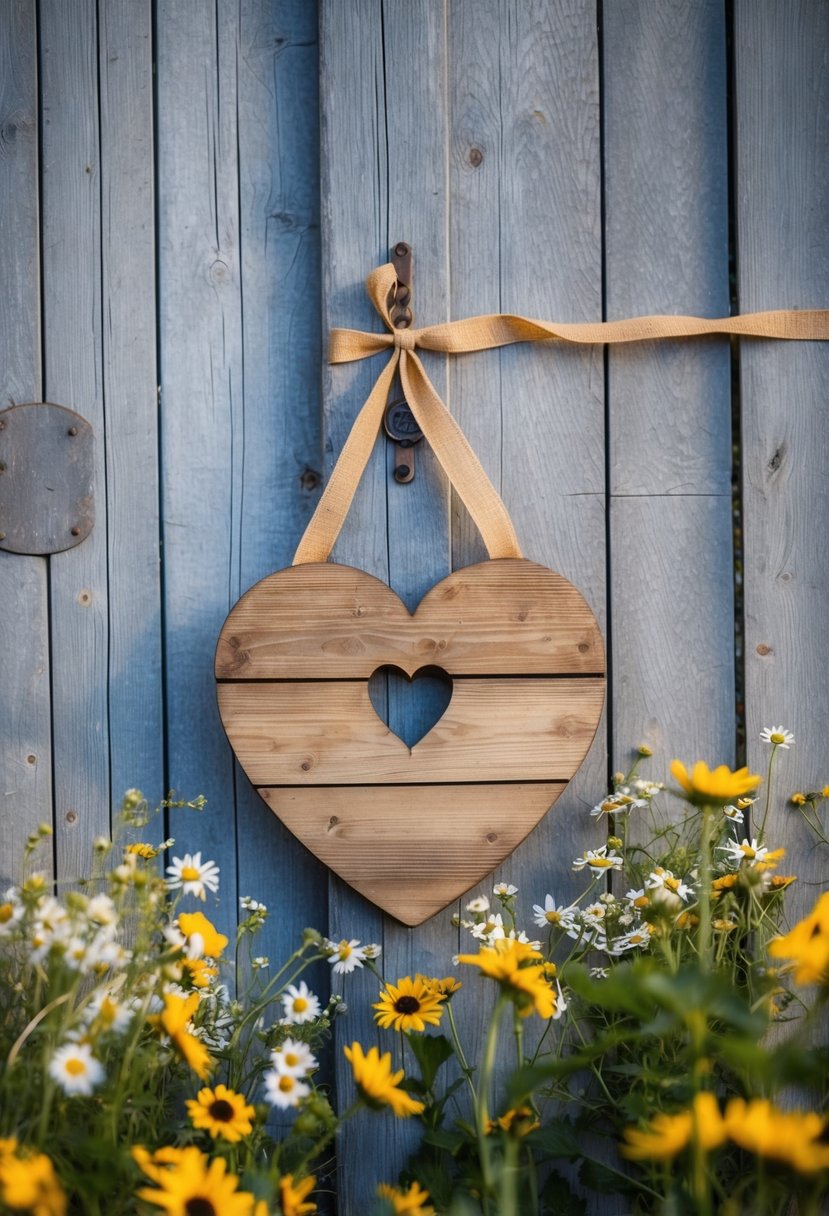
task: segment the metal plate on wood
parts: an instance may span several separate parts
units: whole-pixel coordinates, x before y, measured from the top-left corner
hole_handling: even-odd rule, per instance
[[[0,412],[0,549],[19,554],[44,555],[63,551],[81,543],[91,531],[94,523],[93,464],[94,433],[91,425],[77,413],[57,404],[37,402],[17,405]]]

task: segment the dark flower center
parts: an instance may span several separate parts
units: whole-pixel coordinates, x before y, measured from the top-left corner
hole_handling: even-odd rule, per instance
[[[398,998],[394,1005],[394,1009],[401,1014],[413,1014],[419,1011],[420,1007],[420,1001],[413,996],[405,995]]]
[[[209,1108],[209,1113],[212,1118],[220,1122],[230,1122],[234,1116],[234,1108],[227,1100],[219,1099],[213,1102]]]
[[[184,1209],[187,1216],[218,1216],[217,1210],[209,1199],[201,1197],[193,1197],[186,1201]]]

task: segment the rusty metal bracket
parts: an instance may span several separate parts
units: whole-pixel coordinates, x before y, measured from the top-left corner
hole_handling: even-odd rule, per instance
[[[0,412],[0,549],[19,554],[46,555],[63,551],[80,544],[91,532],[94,522],[94,433],[90,423],[73,411],[57,404],[38,402],[15,405]]]
[[[384,419],[384,428],[388,437],[395,445],[393,475],[396,482],[406,484],[413,480],[415,470],[414,445],[422,439],[422,434],[402,393],[396,393],[393,388]],[[412,325],[414,318],[412,309],[413,279],[413,256],[411,246],[402,240],[392,248],[391,258],[397,277],[389,302],[389,309],[392,322],[395,328],[407,328]]]

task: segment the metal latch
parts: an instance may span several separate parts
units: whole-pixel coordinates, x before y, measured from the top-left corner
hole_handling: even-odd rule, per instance
[[[0,412],[0,549],[19,554],[46,555],[63,551],[80,544],[91,532],[94,522],[94,433],[90,423],[73,411],[57,404],[38,402],[15,405]]]
[[[423,438],[422,434],[402,393],[395,395],[393,390],[384,418],[384,428],[387,435],[395,444],[393,475],[398,484],[406,484],[413,480],[415,468],[414,446]],[[412,301],[413,279],[413,256],[411,246],[404,242],[398,242],[392,249],[391,258],[397,277],[389,304],[389,310],[392,323],[398,329],[411,327],[413,320]]]

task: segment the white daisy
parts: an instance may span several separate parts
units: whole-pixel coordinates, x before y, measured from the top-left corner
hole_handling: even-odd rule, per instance
[[[652,902],[665,904],[671,907],[679,906],[681,901],[687,901],[692,895],[692,891],[684,881],[678,878],[669,870],[657,866],[649,875],[646,881],[646,887],[651,893]]]
[[[609,969],[606,967],[597,966],[591,968],[589,974],[592,979],[604,979],[608,977],[609,973]]]
[[[742,842],[731,841],[724,845],[719,847],[719,851],[725,851],[728,860],[735,863],[747,862],[752,865],[766,857],[769,851],[768,847],[759,845],[756,837],[750,840],[743,838]]]
[[[760,734],[761,741],[768,743],[776,747],[787,749],[795,742],[794,735],[782,726],[772,726],[763,729]]]
[[[506,935],[509,940],[514,940],[528,945],[534,950],[541,950],[541,942],[537,940],[531,940],[524,930],[517,931],[513,929]]]
[[[105,1074],[102,1064],[92,1055],[91,1047],[85,1043],[68,1043],[55,1050],[49,1065],[49,1074],[67,1095],[90,1095],[95,1087],[103,1081]]]
[[[173,890],[181,888],[183,894],[191,894],[203,901],[206,899],[206,889],[216,893],[218,889],[219,868],[211,861],[201,862],[201,851],[194,854],[185,854],[184,858],[174,857],[172,863],[166,871],[170,877],[166,880],[168,889]]]
[[[494,894],[501,899],[509,898],[517,894],[518,890],[514,885],[504,882],[499,882],[494,886],[493,891]]]
[[[273,1106],[279,1109],[287,1109],[298,1106],[302,1099],[308,1096],[310,1092],[310,1086],[302,1080],[292,1075],[273,1070],[264,1074],[265,1096],[267,1101]]]
[[[637,778],[633,783],[633,787],[639,797],[647,800],[651,800],[659,794],[664,788],[664,783],[651,781],[643,778]]]
[[[620,937],[613,940],[612,945],[614,951],[619,953],[636,949],[645,949],[649,948],[651,935],[647,926],[642,926],[632,930]]]
[[[624,858],[612,850],[608,853],[608,846],[602,846],[597,850],[585,850],[583,854],[576,858],[573,863],[573,869],[579,871],[586,867],[594,874],[600,874],[612,869],[621,869],[624,864]]]
[[[631,906],[638,908],[643,908],[647,906],[650,901],[646,893],[644,888],[640,889],[631,889],[626,893],[625,898],[629,902]]]
[[[352,972],[357,968],[361,968],[365,959],[365,948],[360,946],[358,939],[347,940],[343,938],[339,943],[329,939],[325,944],[327,949],[330,953],[328,961],[332,964],[334,974],[344,974]]]
[[[602,903],[598,901],[584,908],[582,913],[585,924],[595,927],[601,925],[607,915],[606,908]]]
[[[296,1078],[303,1078],[307,1076],[318,1067],[318,1061],[307,1044],[302,1041],[286,1038],[280,1046],[272,1051],[271,1058],[275,1071],[281,1076],[288,1076]]]
[[[382,953],[382,947],[376,943],[367,943],[363,948],[363,952],[364,958],[373,960],[379,958]]]
[[[242,896],[239,901],[241,908],[247,911],[262,914],[267,913],[267,906],[248,896]]]
[[[86,915],[88,920],[102,927],[109,926],[113,932],[118,922],[118,914],[114,903],[110,897],[105,894],[99,894],[90,899],[86,909]]]
[[[281,996],[286,1023],[298,1025],[312,1021],[320,1015],[320,1003],[318,997],[309,990],[305,981],[300,981],[299,985],[289,985]]]
[[[481,895],[472,899],[470,902],[465,905],[465,911],[474,914],[484,914],[489,910],[490,906],[489,898],[485,895]]]
[[[269,966],[269,958],[266,956],[257,956],[251,959],[251,965],[254,970],[258,970],[267,969]]]
[[[727,805],[722,808],[725,816],[733,822],[742,824],[744,821],[744,815],[743,810],[734,805]]]
[[[136,1008],[120,1004],[110,990],[97,990],[86,1009],[86,1017],[87,1025],[97,1022],[100,1029],[105,1032],[110,1032],[120,1035],[126,1031],[136,1013]]]
[[[646,801],[641,798],[634,798],[628,794],[619,792],[608,797],[592,808],[590,813],[592,817],[598,817],[609,814],[626,812],[646,805]]]
[[[24,907],[15,888],[10,888],[5,893],[0,901],[0,937],[9,935],[22,917],[24,912]]]
[[[489,942],[506,937],[502,914],[491,914],[485,920],[472,926],[470,930],[471,935],[478,940]]]
[[[551,894],[546,894],[543,907],[537,904],[533,906],[534,922],[537,926],[542,927],[554,926],[566,929],[572,925],[579,909],[574,906],[556,905],[554,898]]]

